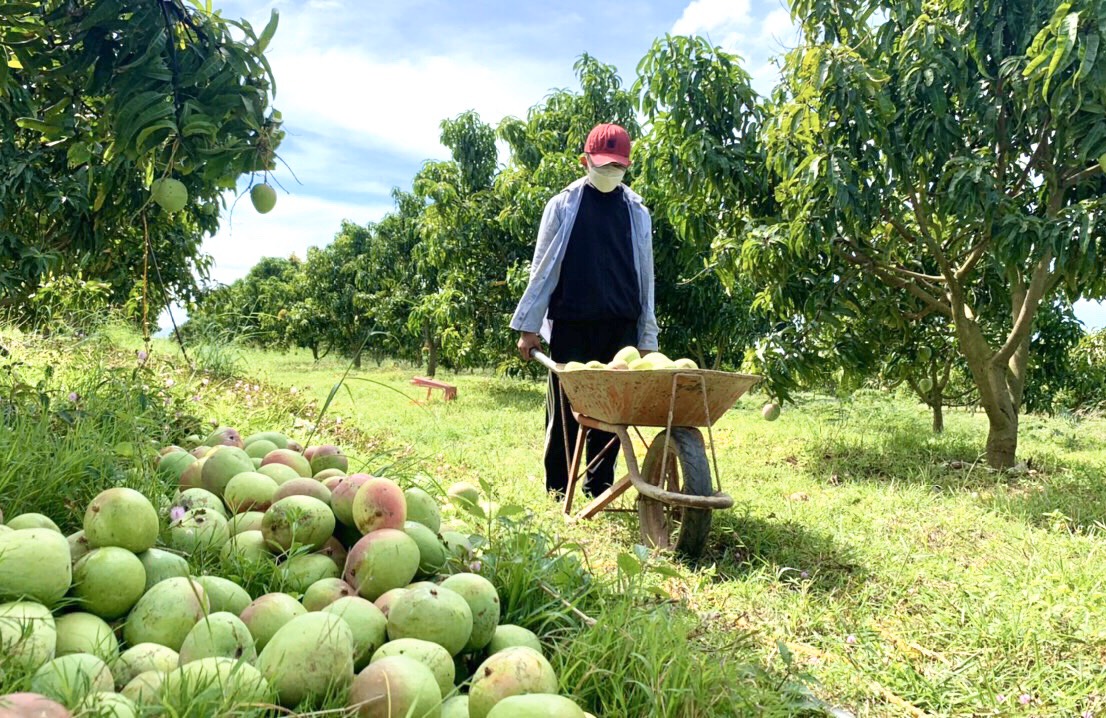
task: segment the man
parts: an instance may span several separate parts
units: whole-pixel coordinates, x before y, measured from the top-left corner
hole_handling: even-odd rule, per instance
[[[542,217],[529,282],[509,326],[522,333],[517,346],[524,359],[541,346],[540,332],[549,341],[551,359],[558,362],[599,360],[607,363],[622,347],[634,345],[643,352],[657,350],[658,332],[654,311],[654,284],[651,219],[641,197],[620,183],[630,164],[631,141],[625,129],[615,124],[599,124],[589,133],[581,160],[588,174],[569,185],[547,203]],[[562,407],[558,380],[551,375],[547,396],[545,463],[547,491],[562,496],[568,486],[569,458],[575,448],[578,426],[566,401]],[[594,497],[612,485],[618,442],[585,477],[584,492]],[[594,430],[589,432],[586,449],[588,465],[615,436]]]

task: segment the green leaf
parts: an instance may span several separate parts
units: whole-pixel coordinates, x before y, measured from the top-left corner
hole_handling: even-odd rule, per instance
[[[507,518],[525,513],[525,509],[517,505],[508,505],[500,508],[496,514],[496,518]]]
[[[45,133],[57,132],[61,128],[56,126],[34,118],[28,117],[21,117],[16,119],[16,123],[20,128],[33,130]]]
[[[677,579],[681,579],[682,577],[680,573],[672,567],[662,564],[658,564],[652,568],[652,571],[660,575],[670,578]]]
[[[640,574],[642,569],[641,564],[635,557],[628,553],[622,552],[617,556],[617,564],[620,572],[628,577],[632,577]]]
[[[787,668],[790,669],[793,664],[793,657],[791,652],[787,645],[781,640],[777,640],[777,648],[781,659]]]
[[[271,12],[271,18],[263,30],[254,46],[255,51],[259,54],[264,53],[268,46],[277,29],[279,18],[278,10],[274,8]]]
[[[87,144],[83,143],[74,143],[67,149],[67,162],[70,169],[75,168],[88,162],[91,158],[91,150]]]
[[[1074,77],[1076,80],[1087,77],[1092,69],[1096,59],[1100,41],[1100,36],[1097,34],[1092,34],[1087,37],[1085,44],[1081,48],[1081,57],[1080,66]]]
[[[7,51],[4,47],[0,46],[0,98],[6,94],[8,81],[10,74],[10,70],[8,62],[8,55]]]
[[[172,119],[164,119],[148,126],[139,133],[135,140],[134,146],[139,153],[143,153],[146,140],[155,132],[162,131],[167,131],[171,134],[176,133],[177,129],[176,124]]]

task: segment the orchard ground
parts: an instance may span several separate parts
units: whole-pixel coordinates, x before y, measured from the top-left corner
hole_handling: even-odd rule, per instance
[[[866,391],[846,399],[810,395],[770,423],[759,416],[763,397],[749,395],[719,422],[714,433],[724,488],[738,503],[732,511],[717,514],[706,556],[696,565],[672,562],[680,577],[664,580],[664,589],[705,617],[702,627],[717,650],[753,646],[766,666],[787,663],[812,676],[817,695],[859,716],[964,715],[1106,715],[1106,562],[1102,543],[1106,526],[1106,420],[1024,416],[1019,454],[1030,465],[1021,472],[1000,474],[987,470],[980,460],[986,423],[983,415],[951,411],[944,435],[932,435],[928,411],[908,398]],[[323,421],[329,436],[356,435],[358,445],[370,447],[369,471],[392,464],[445,482],[486,480],[499,503],[526,506],[540,526],[584,545],[593,571],[609,573],[639,539],[634,514],[606,514],[588,523],[566,524],[541,484],[544,381],[514,380],[483,374],[440,375],[458,387],[458,401],[446,403],[409,384],[418,369],[397,366],[371,367],[368,362],[334,392]],[[150,363],[212,419],[282,428],[306,437],[316,412],[287,413],[309,396],[321,407],[348,366],[330,357],[317,363],[307,354],[191,347],[193,360],[239,376],[206,380],[183,369],[174,343],[158,340]],[[142,344],[130,334],[112,338],[132,355]]]
[[[982,414],[951,412],[944,435],[932,434],[928,410],[908,398],[867,392],[844,400],[809,396],[771,423],[760,418],[761,396],[747,396],[717,425],[714,433],[724,490],[737,500],[733,511],[716,514],[708,553],[697,566],[678,565],[682,577],[668,588],[706,615],[717,632],[750,632],[771,661],[780,640],[819,682],[822,696],[861,715],[913,715],[913,709],[939,715],[1101,715],[1106,709],[1106,456],[1106,420],[1024,416],[1019,455],[1029,466],[1023,473],[999,474],[986,469],[980,457],[987,422]],[[559,521],[558,506],[544,495],[542,465],[544,383],[473,374],[438,376],[459,388],[456,402],[431,399],[408,382],[418,369],[396,366],[373,368],[366,363],[334,397],[326,415],[357,427],[436,476],[457,480],[484,479],[495,487],[498,501],[523,504],[551,523]],[[329,357],[316,364],[306,351],[283,354],[242,350],[239,363],[255,378],[325,400],[347,363]],[[604,566],[639,539],[634,514],[606,514],[593,522],[560,528],[584,544],[593,563]]]

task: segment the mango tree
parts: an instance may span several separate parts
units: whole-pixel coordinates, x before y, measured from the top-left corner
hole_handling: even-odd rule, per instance
[[[759,300],[781,316],[794,315],[800,330],[831,319],[844,306],[867,313],[900,304],[890,299],[869,305],[856,302],[857,286],[874,295],[908,298],[914,309],[896,320],[918,321],[935,313],[949,321],[989,422],[985,456],[992,467],[1005,468],[1015,463],[1019,414],[1024,404],[1035,320],[1040,308],[1060,292],[1069,300],[1106,294],[1106,268],[1102,216],[1106,183],[1099,157],[1106,152],[1106,56],[1098,51],[1106,33],[1106,6],[1099,0],[1056,3],[1052,0],[931,0],[915,3],[796,0],[791,9],[804,28],[802,44],[788,55],[766,134],[767,161],[780,180],[777,190],[786,222],[765,228],[742,246],[742,267],[766,283]]]
[[[111,285],[118,302],[142,279],[145,258],[150,255],[147,272],[168,294],[185,297],[196,290],[195,272],[204,273],[209,263],[199,252],[203,235],[218,229],[220,193],[234,188],[241,173],[271,169],[281,136],[279,114],[269,108],[275,86],[264,52],[276,29],[276,13],[262,32],[201,7],[178,0],[37,0],[5,4],[0,14],[0,305],[18,309],[47,275],[83,272]],[[170,214],[150,203],[152,181],[163,178],[181,181],[188,195],[182,211]]]
[[[753,286],[738,274],[726,272],[711,262],[713,246],[741,241],[748,229],[776,213],[771,176],[766,172],[760,134],[764,121],[764,108],[738,58],[714,47],[701,37],[667,37],[656,41],[638,66],[638,78],[633,89],[648,127],[636,150],[634,189],[641,193],[654,215],[657,314],[667,350],[673,355],[688,355],[714,368],[740,366],[746,348],[768,328],[763,317],[752,311]]]

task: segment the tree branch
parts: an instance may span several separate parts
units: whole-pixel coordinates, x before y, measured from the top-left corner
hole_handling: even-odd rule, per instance
[[[1038,139],[1038,143],[1026,164],[1022,172],[1011,189],[1011,198],[1015,198],[1020,195],[1026,181],[1033,167],[1040,158],[1040,153],[1048,146],[1046,134],[1050,122],[1046,119],[1042,126]]]
[[[995,96],[998,101],[998,113],[996,147],[997,161],[997,175],[1000,187],[1005,183],[1006,164],[1006,154],[1008,150],[1008,145],[1006,141],[1006,117],[1004,101],[1004,78],[1000,75],[995,87]]]
[[[902,267],[877,260],[869,254],[861,247],[847,238],[842,237],[842,240],[852,248],[858,259],[866,261],[869,265],[920,281],[922,286],[926,291],[938,296],[942,295],[942,289],[936,286],[931,282],[944,282],[944,277],[928,275],[911,271]]]
[[[955,274],[946,254],[928,229],[929,225],[926,215],[929,210],[924,206],[924,199],[920,197],[916,188],[912,185],[908,187],[912,200],[911,205],[919,225],[921,239],[933,254],[949,286],[949,290],[955,300],[959,302],[960,290]]]
[[[890,224],[894,227],[899,234],[909,241],[916,243],[922,241],[919,237],[908,228],[896,219],[885,213],[885,217]],[[928,282],[944,282],[948,280],[943,276],[922,274],[913,272],[905,269],[890,265],[884,265],[888,268]]]
[[[972,249],[964,263],[959,268],[955,270],[955,275],[958,281],[962,281],[974,268],[979,261],[984,255],[990,244],[992,235],[988,228],[986,236],[976,247]]]
[[[888,284],[894,287],[904,289],[930,307],[950,317],[952,316],[952,309],[949,304],[934,296],[914,282],[896,276],[887,269],[869,257],[846,252],[837,247],[833,247],[834,252],[844,259],[859,266],[868,268]]]
[[[1052,258],[1051,252],[1047,252],[1035,265],[1028,290],[1010,334],[1004,344],[992,358],[992,365],[1006,364],[1022,342],[1028,335],[1039,304],[1049,283]]]
[[[1063,179],[1062,185],[1065,189],[1076,184],[1080,181],[1097,173],[1104,172],[1100,164],[1096,161],[1095,164],[1082,170],[1074,170]]]

